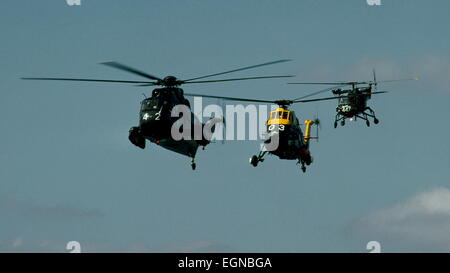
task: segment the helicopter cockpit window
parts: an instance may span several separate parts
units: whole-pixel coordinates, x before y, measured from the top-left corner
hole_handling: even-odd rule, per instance
[[[281,112],[281,119],[288,119],[288,112]]]
[[[346,104],[350,102],[350,101],[349,97],[345,96],[341,97],[340,96],[339,103],[344,104]]]
[[[148,99],[147,99],[143,101],[142,100],[141,106],[141,110],[145,111],[152,110],[153,106],[154,106],[152,100]]]

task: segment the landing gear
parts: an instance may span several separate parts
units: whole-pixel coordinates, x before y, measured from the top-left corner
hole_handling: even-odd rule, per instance
[[[297,164],[301,164],[301,167],[300,167],[303,173],[307,172],[306,171],[305,161],[300,158],[299,157]],[[310,163],[306,165],[308,165],[312,162],[308,162],[306,163]]]
[[[249,161],[252,166],[257,167],[259,161],[257,156],[255,155],[253,155],[250,159]]]
[[[346,117],[342,115],[338,112],[335,117],[334,128],[338,128],[337,127],[339,121],[341,126],[345,126],[345,121]]]
[[[370,123],[369,118],[373,119],[374,124],[378,124],[380,121],[376,118],[375,113],[370,107],[365,107],[364,110],[358,108],[357,112],[352,112],[351,116],[350,113],[340,113],[338,107],[338,112],[335,117],[334,128],[336,128],[339,121],[341,126],[344,126],[346,117],[351,119],[352,121],[353,117],[355,121],[359,118],[366,121],[366,125],[370,128]]]
[[[195,160],[196,159],[192,158],[191,165],[192,170],[195,170],[196,169],[196,165]]]
[[[257,157],[257,155],[253,155],[249,160],[249,162],[252,166],[257,167],[257,166],[259,162],[263,162],[264,160],[264,155],[268,152],[266,151],[261,151]]]
[[[374,125],[379,123],[379,121],[376,117],[374,111],[369,107],[368,107],[364,109],[369,111],[369,113],[368,114],[365,110],[361,115],[355,115],[355,119],[357,117],[362,119],[366,121],[367,128],[368,127],[370,127],[370,124],[369,117],[373,118]]]
[[[367,117],[372,117],[373,119],[374,124],[378,124],[379,122],[380,121],[376,118],[375,113],[370,107],[367,107],[366,110],[367,110],[371,113],[364,113],[365,115],[366,120],[366,124],[370,123],[369,122]],[[371,125],[366,125],[369,126]]]
[[[145,139],[142,135],[139,127],[131,127],[129,131],[129,139],[131,143],[140,148],[143,149],[145,148]]]
[[[334,128],[337,128],[338,123],[340,120],[340,125],[343,126],[345,125],[345,117],[343,116],[338,112],[335,117]]]

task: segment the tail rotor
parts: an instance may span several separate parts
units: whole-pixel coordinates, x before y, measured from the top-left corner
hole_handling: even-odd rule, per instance
[[[378,83],[376,79],[376,72],[374,68],[373,69],[373,83],[375,88],[375,92],[377,89],[377,85]]]
[[[321,122],[319,118],[318,112],[316,109],[316,114],[313,121],[313,125],[317,126],[316,127],[316,137],[315,137],[318,143],[319,141],[319,131],[321,128]]]

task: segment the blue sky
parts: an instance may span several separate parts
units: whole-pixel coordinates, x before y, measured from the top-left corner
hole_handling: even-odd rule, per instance
[[[365,252],[366,242],[379,240],[384,251],[450,251],[450,237],[442,235],[450,226],[449,116],[450,86],[449,1],[384,0],[379,8],[368,6],[364,0],[334,1],[321,0],[289,1],[250,0],[244,1],[155,1],[83,0],[80,7],[70,7],[63,1],[4,1],[0,12],[1,47],[0,86],[0,251],[65,251],[66,241],[78,240],[84,251],[170,251]],[[143,92],[150,93],[151,89],[112,84],[20,81],[22,76],[54,76],[130,79],[140,79],[100,65],[104,61],[119,61],[160,76],[171,75],[187,78],[288,57],[294,61],[235,74],[241,76],[276,74],[296,74],[299,81],[348,80],[369,80],[374,67],[379,79],[419,76],[421,81],[379,85],[390,93],[375,97],[370,103],[381,120],[381,124],[367,128],[363,122],[348,122],[345,128],[332,129],[335,102],[296,105],[293,109],[304,119],[313,117],[318,112],[322,121],[321,139],[311,147],[315,161],[304,175],[294,162],[270,157],[256,169],[248,164],[248,158],[259,150],[259,142],[235,141],[211,145],[197,154],[197,171],[190,170],[189,159],[152,145],[143,151],[128,143],[128,128],[136,125],[139,105]],[[291,86],[281,79],[186,86],[185,92],[270,99],[298,97],[316,89],[306,86]]]

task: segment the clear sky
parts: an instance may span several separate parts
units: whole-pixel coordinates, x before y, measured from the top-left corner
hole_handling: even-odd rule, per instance
[[[52,1],[5,0],[0,10],[0,225],[0,251],[65,251],[66,242],[74,240],[81,242],[83,251],[137,251],[366,252],[367,241],[378,240],[384,251],[450,251],[450,146],[449,142],[450,94],[450,1],[382,0],[382,6],[368,6],[365,0],[332,1],[322,0],[266,0],[226,1],[174,0],[156,1],[82,0],[82,6],[69,7],[64,0]],[[335,101],[293,106],[301,119],[312,118],[318,112],[323,124],[320,142],[310,145],[315,161],[304,175],[294,161],[283,161],[270,156],[255,169],[248,162],[248,158],[259,150],[258,141],[232,141],[210,145],[197,155],[197,171],[192,171],[187,158],[153,145],[142,151],[128,142],[128,129],[137,124],[139,105],[143,92],[149,94],[151,89],[117,84],[23,81],[18,78],[28,76],[81,77],[131,79],[140,78],[97,64],[104,61],[119,61],[159,76],[174,75],[187,78],[288,57],[294,61],[236,74],[232,76],[255,76],[273,74],[296,74],[296,81],[365,80],[371,78],[371,70],[375,67],[379,80],[419,76],[421,81],[379,85],[379,89],[390,91],[369,101],[382,122],[369,128],[362,122],[348,122],[344,128],[333,129]],[[184,86],[186,92],[267,99],[294,98],[318,88],[287,85],[285,79]]]

